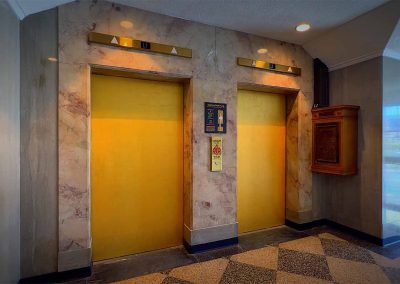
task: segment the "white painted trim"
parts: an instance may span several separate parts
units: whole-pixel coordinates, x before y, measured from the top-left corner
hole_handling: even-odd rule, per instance
[[[216,241],[224,240],[233,238],[238,236],[238,223],[236,223],[205,228],[194,230],[190,229],[187,225],[184,225],[184,238],[187,243],[192,246],[195,245],[208,243]]]
[[[333,71],[347,67],[378,57],[383,55],[383,51],[379,50],[377,50],[370,53],[364,54],[360,56],[348,59],[333,65],[328,66],[329,70],[329,71]]]
[[[19,3],[18,4],[18,0],[6,0],[6,1],[12,9],[16,15],[20,20],[24,19],[26,16],[26,14]]]
[[[400,60],[400,51],[397,51],[390,48],[386,48],[383,53],[383,56],[395,59]]]

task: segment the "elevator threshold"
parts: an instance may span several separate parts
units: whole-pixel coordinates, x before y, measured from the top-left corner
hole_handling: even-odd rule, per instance
[[[97,261],[93,261],[93,265],[97,265],[114,264],[126,261],[128,261],[134,258],[140,258],[152,255],[153,254],[158,254],[163,253],[168,254],[170,250],[171,251],[179,249],[184,249],[184,245],[181,245],[177,246],[165,248],[155,250],[151,250],[143,252],[121,256],[113,258],[102,260]]]
[[[262,232],[270,231],[276,229],[288,228],[287,227],[286,225],[277,225],[279,226],[275,226],[268,228],[266,228],[258,230],[246,232],[240,233],[238,234],[239,238],[241,236],[249,235]]]

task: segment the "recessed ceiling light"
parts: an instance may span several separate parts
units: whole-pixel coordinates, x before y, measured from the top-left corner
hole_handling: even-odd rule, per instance
[[[48,60],[51,62],[57,62],[58,61],[57,58],[53,57],[48,57]]]
[[[264,48],[261,48],[256,51],[260,54],[264,54],[268,52],[268,49]]]
[[[304,23],[303,24],[299,24],[296,28],[296,31],[300,32],[304,32],[309,30],[312,27],[308,24]]]
[[[132,22],[127,20],[124,20],[120,22],[120,26],[126,29],[131,29],[133,27],[133,23]]]

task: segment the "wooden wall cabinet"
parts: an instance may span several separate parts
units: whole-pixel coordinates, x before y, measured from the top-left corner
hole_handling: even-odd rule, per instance
[[[312,161],[312,171],[315,172],[342,175],[355,175],[357,172],[358,116],[359,106],[344,105],[312,109],[313,138]]]

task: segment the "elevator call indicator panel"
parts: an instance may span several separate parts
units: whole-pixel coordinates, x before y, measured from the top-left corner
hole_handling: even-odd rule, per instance
[[[227,117],[227,104],[217,103],[205,102],[205,133],[226,133],[227,129],[227,123],[226,125]]]
[[[111,46],[117,47],[130,50],[140,50],[142,51],[158,53],[175,56],[188,58],[192,58],[192,51],[191,49],[175,46],[158,43],[149,42],[131,38],[113,35],[99,33],[93,32],[88,33],[88,42],[93,43]]]
[[[211,148],[210,146],[211,152],[211,170],[212,172],[221,171],[222,169],[222,152],[223,154],[222,147],[222,137],[220,136],[211,136]]]
[[[277,64],[263,61],[244,58],[238,57],[237,59],[237,63],[239,66],[243,66],[258,69],[276,72],[281,73],[291,74],[296,76],[300,76],[301,74],[301,68],[296,67]]]

